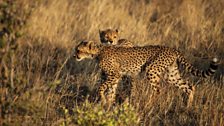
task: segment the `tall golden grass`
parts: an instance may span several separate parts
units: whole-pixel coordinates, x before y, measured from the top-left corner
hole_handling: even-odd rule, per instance
[[[151,93],[146,82],[141,82],[141,78],[136,78],[133,84],[132,100],[131,104],[134,108],[140,120],[138,125],[224,125],[224,91],[223,87],[224,81],[223,76],[224,70],[223,66],[224,44],[224,2],[217,0],[191,0],[187,1],[179,0],[162,0],[158,1],[154,0],[94,0],[90,1],[86,0],[54,0],[40,1],[16,0],[15,8],[19,11],[30,13],[21,13],[27,16],[25,25],[20,30],[23,36],[16,40],[18,47],[14,52],[7,48],[4,53],[0,53],[1,57],[0,68],[1,72],[0,77],[2,85],[0,86],[1,108],[0,125],[64,125],[67,118],[63,114],[64,108],[71,109],[81,105],[87,96],[92,94],[100,83],[100,73],[96,63],[92,60],[88,60],[83,62],[76,62],[72,57],[74,47],[83,39],[94,40],[99,41],[98,29],[116,28],[120,30],[120,37],[128,39],[136,45],[164,45],[175,48],[183,52],[191,63],[200,68],[207,68],[210,59],[217,56],[220,60],[220,65],[218,71],[215,76],[208,79],[204,79],[192,77],[187,74],[185,78],[196,85],[195,99],[191,108],[185,108],[181,100],[181,92],[168,86],[165,86],[162,93],[154,98],[149,97]],[[76,125],[72,120],[68,125]]]

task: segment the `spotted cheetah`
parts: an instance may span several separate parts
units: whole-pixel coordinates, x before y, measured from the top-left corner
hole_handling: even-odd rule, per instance
[[[108,29],[101,31],[100,29],[99,32],[101,43],[111,45],[109,44],[114,45],[116,45],[126,47],[133,47],[132,41],[131,43],[129,40],[125,39],[119,39],[119,34],[118,36],[119,32],[118,29],[114,30],[110,29]]]
[[[99,30],[100,39],[102,44],[113,45],[115,45],[125,47],[133,47],[134,45],[129,40],[125,39],[119,39],[119,34],[120,34],[118,29],[112,30],[114,29],[107,29],[105,30]],[[124,101],[128,99],[126,99],[130,93],[132,85],[130,80],[131,78],[129,76],[125,76],[121,79],[124,84],[122,84],[122,86],[118,88],[123,90],[118,90],[120,91],[119,94],[120,97],[119,98],[120,101]],[[121,94],[123,95],[120,95]]]
[[[187,61],[180,52],[174,49],[168,47],[162,46],[156,46],[152,45],[140,47],[131,47],[127,48],[120,46],[109,45],[99,44],[93,41],[83,41],[75,48],[75,57],[78,62],[86,58],[93,59],[97,59],[99,66],[103,72],[107,75],[106,81],[100,85],[98,92],[101,100],[103,104],[108,103],[113,103],[115,99],[115,94],[118,83],[124,74],[125,75],[135,76],[143,72],[147,81],[156,92],[160,92],[160,87],[161,75],[166,74],[163,80],[167,80],[167,83],[179,88],[188,96],[187,104],[190,105],[193,99],[194,87],[189,84],[181,78],[179,69],[178,68],[180,65],[184,67],[186,71],[191,73],[196,76],[201,77],[206,77],[210,76],[216,72],[218,66],[217,63],[217,58],[214,58],[210,65],[210,67],[206,70],[200,70],[194,67],[190,64]]]

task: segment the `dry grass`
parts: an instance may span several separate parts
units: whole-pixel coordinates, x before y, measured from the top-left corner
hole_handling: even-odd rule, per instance
[[[80,40],[87,39],[99,41],[98,29],[117,28],[121,30],[121,38],[127,38],[137,45],[143,45],[158,44],[176,48],[183,52],[190,61],[196,66],[202,68],[206,68],[208,64],[208,58],[217,57],[220,59],[220,66],[218,71],[215,76],[208,79],[193,78],[186,75],[190,82],[196,85],[195,99],[191,108],[185,108],[181,100],[181,92],[169,87],[164,87],[164,92],[155,98],[150,98],[151,91],[147,89],[148,85],[137,78],[134,83],[133,98],[133,105],[142,125],[224,125],[224,81],[223,77],[224,69],[224,50],[224,2],[217,0],[201,0],[193,1],[173,0],[169,1],[163,0],[158,1],[154,0],[112,0],[94,0],[90,1],[86,0],[56,0],[40,1],[16,0],[15,4],[9,5],[12,19],[26,22],[18,28],[14,25],[2,25],[6,22],[0,23],[0,28],[5,27],[13,27],[15,32],[10,32],[11,36],[19,32],[23,36],[15,39],[6,36],[6,39],[9,44],[1,45],[0,54],[0,125],[66,125],[67,118],[63,114],[63,108],[72,109],[82,103],[87,95],[92,94],[99,84],[100,73],[94,61],[89,60],[82,62],[77,62],[71,57],[73,48],[77,45]],[[18,48],[13,48],[15,41]]]

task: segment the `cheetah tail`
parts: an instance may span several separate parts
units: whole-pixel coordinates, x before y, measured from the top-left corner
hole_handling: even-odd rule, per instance
[[[179,62],[184,66],[186,70],[195,76],[202,77],[206,78],[214,74],[218,68],[218,60],[217,58],[213,58],[213,59],[210,64],[209,68],[206,70],[200,70],[196,68],[187,62],[185,58],[182,56],[180,57],[179,58]]]

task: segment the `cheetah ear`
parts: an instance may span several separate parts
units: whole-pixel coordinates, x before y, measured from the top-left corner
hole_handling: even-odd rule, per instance
[[[97,42],[95,41],[89,41],[88,45],[89,47],[90,48],[91,48],[97,45]]]
[[[87,47],[90,49],[91,49],[93,45],[93,41],[88,41]]]
[[[89,43],[87,40],[83,40],[79,43],[82,44],[85,46]]]
[[[119,33],[119,30],[118,29],[114,30],[118,33]]]

